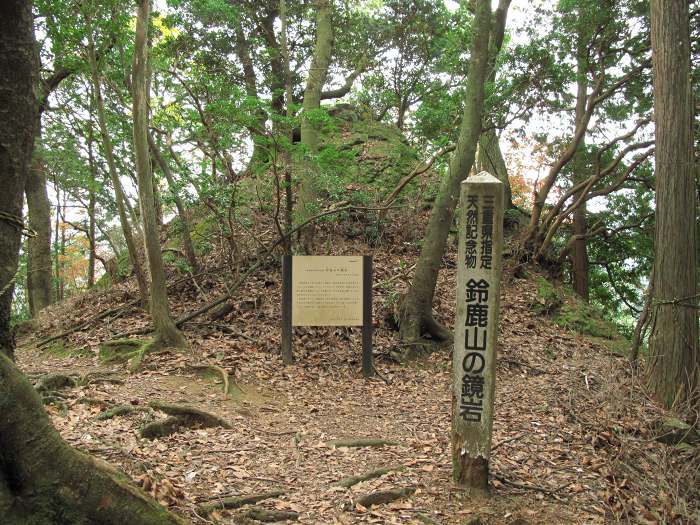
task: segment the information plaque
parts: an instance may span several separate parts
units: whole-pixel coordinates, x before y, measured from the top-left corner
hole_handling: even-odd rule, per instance
[[[363,374],[367,377],[372,376],[374,371],[372,359],[372,259],[368,256],[284,256],[282,264],[282,356],[285,363],[293,363],[292,336],[293,326],[363,326]]]

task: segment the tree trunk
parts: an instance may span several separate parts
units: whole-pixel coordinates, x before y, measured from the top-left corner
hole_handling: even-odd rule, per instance
[[[132,229],[127,214],[127,205],[126,200],[117,171],[113,152],[113,148],[106,121],[104,102],[102,96],[101,84],[93,39],[92,28],[88,26],[87,36],[88,42],[87,54],[91,72],[95,101],[105,158],[107,162],[110,176],[115,194],[115,199],[122,229],[129,254],[130,259],[137,281],[142,302],[145,306],[148,302],[148,286],[145,273],[138,257],[138,252]]]
[[[95,268],[97,255],[96,250],[96,218],[95,214],[96,198],[97,164],[94,155],[94,131],[91,119],[88,124],[88,138],[87,142],[88,148],[88,157],[90,173],[89,202],[88,200],[88,231],[89,253],[87,282],[88,288],[92,288],[95,283]],[[92,118],[93,112],[91,107],[90,117]]]
[[[28,239],[27,289],[30,311],[33,317],[52,302],[52,268],[51,245],[51,210],[46,187],[45,166],[39,152],[36,150],[25,184],[25,192],[27,200],[28,216],[28,224],[37,235]]]
[[[654,100],[655,135],[656,211],[655,254],[651,330],[649,340],[648,385],[658,400],[667,407],[690,399],[698,404],[698,376],[700,372],[700,361],[698,337],[698,301],[696,275],[696,198],[693,168],[693,102],[690,78],[689,15],[689,0],[651,0],[651,24]]]
[[[289,144],[281,149],[281,154],[284,172],[283,182],[282,184],[277,173],[277,184],[282,186],[277,189],[278,193],[276,215],[278,227],[284,238],[282,245],[285,255],[291,255],[292,245],[289,232],[292,230],[293,224],[292,216],[293,212],[292,173],[293,165],[290,151],[293,141],[293,131],[288,124],[283,127],[283,132]],[[279,7],[281,26],[281,47],[285,79],[286,110],[287,122],[291,122],[294,115],[292,107],[293,101],[293,89],[291,73],[287,30],[287,9],[286,0],[280,0]],[[279,219],[282,198],[279,194],[282,190],[284,194],[284,209],[283,224]]]
[[[512,196],[507,167],[501,151],[499,140],[493,120],[488,116],[484,123],[485,130],[480,137],[477,155],[477,172],[486,171],[500,180],[504,185],[504,203],[505,209],[513,209]],[[488,83],[494,83],[496,79],[496,61],[502,47],[504,37],[508,8],[511,0],[501,0],[493,18],[494,30],[490,38]]]
[[[450,162],[447,176],[443,178],[428,224],[421,252],[416,266],[414,279],[401,305],[400,320],[400,333],[403,341],[410,344],[406,357],[411,357],[411,349],[416,350],[415,344],[425,332],[437,340],[445,340],[451,337],[450,332],[435,321],[432,314],[432,304],[439,271],[448,235],[459,196],[460,182],[466,178],[474,162],[476,149],[481,131],[481,127],[484,96],[484,85],[487,74],[489,57],[489,40],[491,21],[490,0],[478,0],[477,5],[470,59],[469,73],[466,86],[465,107],[459,136],[454,153]]]
[[[178,214],[182,223],[182,239],[184,251],[191,270],[195,274],[199,272],[199,266],[191,237],[191,231],[189,221],[184,203],[180,197],[169,165],[162,155],[150,132],[147,137],[152,154],[164,175],[168,183],[171,194],[173,197]]]
[[[17,269],[23,224],[22,216],[23,196],[32,153],[38,107],[34,89],[38,78],[34,42],[31,2],[20,0],[8,0],[0,4],[0,172],[2,176],[2,190],[0,194],[0,354],[13,355],[14,339],[10,326],[11,308]]]
[[[586,204],[584,200],[575,210],[573,214],[573,232],[574,240],[571,252],[573,291],[587,302],[589,298],[589,264],[587,250],[587,221]],[[585,113],[588,88],[587,74],[588,70],[588,65],[586,43],[584,39],[583,29],[579,29],[577,48],[577,93],[575,119],[577,128],[583,121]],[[576,185],[587,178],[586,170],[587,166],[585,144],[585,134],[581,140],[573,160],[573,184]],[[580,199],[587,190],[584,188],[573,196],[574,203]]]
[[[504,205],[506,210],[514,207],[512,200],[512,196],[507,167],[500,148],[499,139],[493,126],[493,122],[487,120],[485,124],[487,128],[481,136],[479,141],[478,156],[478,167],[477,172],[485,171],[491,174],[500,180],[504,185]]]
[[[54,271],[53,280],[55,284],[55,300],[60,302],[61,298],[60,292],[61,272],[60,247],[59,243],[60,233],[61,205],[61,194],[59,185],[57,183],[55,175],[53,183],[56,195],[56,209],[53,236],[54,234],[54,240],[53,244],[54,248]]]
[[[174,323],[170,315],[168,302],[166,282],[154,204],[153,181],[149,155],[148,132],[148,103],[149,95],[147,30],[150,13],[150,0],[139,0],[136,24],[136,34],[132,76],[134,133],[134,149],[139,192],[147,259],[151,276],[150,299],[150,310],[157,337],[164,344],[179,347],[186,347],[186,340]]]
[[[304,94],[301,124],[301,141],[304,157],[301,168],[301,184],[299,192],[299,221],[301,224],[316,213],[317,199],[316,176],[317,170],[315,157],[318,152],[320,127],[312,114],[320,108],[321,92],[325,83],[330,63],[333,43],[333,33],[331,19],[331,0],[315,0],[316,14],[316,38],[313,59],[310,67]],[[300,238],[303,249],[306,253],[310,253],[313,235],[313,231],[310,227],[300,232]]]

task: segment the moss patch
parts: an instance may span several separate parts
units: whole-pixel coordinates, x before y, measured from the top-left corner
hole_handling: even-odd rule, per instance
[[[87,348],[78,348],[67,345],[65,341],[61,339],[55,341],[45,348],[45,351],[57,357],[73,357],[77,356],[88,357],[92,355],[92,352]]]
[[[629,349],[630,343],[626,338],[621,335],[617,328],[612,322],[605,320],[600,312],[594,307],[582,300],[566,287],[554,285],[539,275],[536,279],[537,287],[537,295],[535,301],[530,302],[530,306],[536,314],[549,316],[560,327],[591,337],[617,355],[626,355]]]
[[[152,350],[155,344],[154,340],[150,339],[118,339],[116,340],[106,341],[100,344],[99,358],[103,362],[108,363],[129,362],[129,372],[134,372],[139,369],[143,359],[148,352]]]

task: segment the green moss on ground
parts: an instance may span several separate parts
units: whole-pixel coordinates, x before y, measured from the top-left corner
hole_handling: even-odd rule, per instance
[[[100,344],[99,357],[102,362],[108,363],[129,362],[129,371],[134,372],[140,368],[143,359],[148,352],[152,350],[155,344],[154,340],[150,339],[118,339],[116,340],[106,341]]]
[[[613,353],[619,355],[626,355],[630,346],[630,341],[621,334],[615,324],[605,319],[600,311],[580,298],[569,289],[563,286],[553,284],[543,277],[539,275],[536,279],[537,289],[537,297],[530,305],[536,314],[549,316],[557,325],[563,328],[591,338],[606,347]]]

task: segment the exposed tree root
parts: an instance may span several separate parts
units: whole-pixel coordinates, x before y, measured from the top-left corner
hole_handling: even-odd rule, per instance
[[[231,510],[240,508],[246,505],[254,504],[267,499],[276,498],[285,494],[285,491],[273,491],[269,492],[246,495],[227,497],[217,499],[206,502],[200,505],[200,510],[207,515],[214,511],[226,509]]]
[[[107,363],[122,362],[129,362],[128,370],[132,373],[136,372],[139,369],[146,354],[157,346],[157,341],[150,339],[116,339],[101,343],[99,356],[102,361]]]
[[[195,371],[212,372],[221,376],[223,384],[222,387],[223,392],[227,395],[231,394],[231,389],[235,388],[239,391],[242,391],[235,381],[230,381],[230,377],[227,371],[220,366],[209,364],[202,365],[188,364],[187,366]]]
[[[148,439],[153,439],[166,436],[175,433],[181,428],[185,427],[189,428],[197,426],[206,427],[221,427],[229,429],[233,427],[225,420],[215,415],[195,408],[182,405],[175,405],[156,401],[152,401],[149,405],[151,408],[159,410],[169,415],[170,417],[150,423],[141,429],[141,437]]]
[[[125,405],[118,405],[113,407],[98,415],[95,419],[98,420],[106,420],[114,418],[131,414],[135,412],[141,412],[148,409],[139,406]]]
[[[391,472],[395,472],[403,470],[405,467],[401,465],[400,466],[380,468],[360,475],[347,477],[340,480],[333,485],[349,488],[360,482],[380,477]]]
[[[326,442],[327,445],[337,448],[340,447],[356,448],[367,447],[400,446],[401,444],[397,442],[388,440],[369,438],[358,438],[360,439],[334,440]]]
[[[369,507],[373,505],[385,504],[393,501],[407,497],[414,493],[416,489],[413,487],[406,487],[402,488],[394,489],[383,491],[378,491],[362,496],[355,500],[355,503],[365,507]]]
[[[150,423],[141,428],[140,432],[140,436],[145,439],[154,439],[168,436],[176,432],[181,428],[189,426],[187,418],[175,416],[170,416],[170,417]]]
[[[253,507],[240,514],[244,517],[261,522],[276,522],[290,520],[294,521],[298,520],[299,516],[298,512],[275,510],[258,507]]]
[[[123,475],[104,462],[87,456],[66,444],[52,425],[35,390],[11,361],[0,353],[0,456],[0,520],[4,524],[56,524],[60,523],[114,525],[184,525],[184,521],[161,506],[138,489]]]
[[[62,374],[49,374],[39,378],[35,387],[37,391],[43,394],[77,386],[77,381],[72,377]]]

